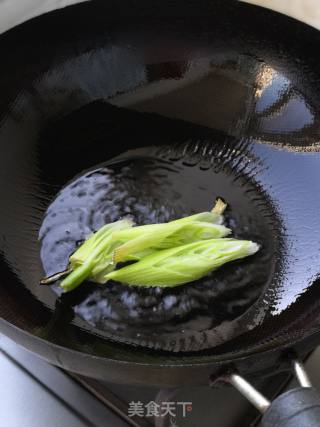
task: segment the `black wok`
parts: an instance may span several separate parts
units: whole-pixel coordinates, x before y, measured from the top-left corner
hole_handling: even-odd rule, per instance
[[[250,378],[290,369],[289,353],[303,357],[320,342],[320,286],[318,278],[320,269],[320,164],[319,145],[320,123],[320,91],[319,32],[295,20],[261,8],[232,1],[141,2],[125,1],[91,1],[41,16],[3,34],[0,39],[0,177],[1,199],[0,212],[1,332],[52,363],[83,375],[116,382],[174,387],[189,384],[202,384],[228,371],[236,371]],[[43,225],[46,212],[68,193],[79,180],[84,187],[92,175],[111,170],[115,175],[121,166],[121,171],[130,171],[130,188],[122,202],[133,196],[131,211],[143,221],[155,219],[161,206],[166,220],[179,214],[207,210],[216,196],[223,196],[230,205],[227,220],[241,235],[259,238],[263,249],[256,259],[232,267],[233,275],[226,270],[220,273],[221,283],[232,283],[219,294],[211,295],[205,311],[197,306],[196,321],[185,320],[178,308],[176,317],[168,310],[170,325],[165,328],[152,316],[142,324],[123,315],[124,305],[114,314],[121,318],[121,328],[112,328],[108,315],[102,310],[103,325],[90,317],[97,304],[90,284],[60,299],[51,288],[38,287],[41,277],[67,261],[64,252],[53,255],[52,241],[44,245],[41,227],[57,236],[54,222]],[[119,193],[107,193],[109,212],[98,218],[90,204],[98,190],[94,187],[91,196],[81,202],[91,210],[91,228],[110,217],[110,206],[117,206]],[[58,238],[66,254],[76,239],[72,226],[78,219],[68,211],[62,222],[71,227],[71,237]],[[112,287],[97,296],[112,301],[116,292]],[[185,295],[199,301],[200,296],[187,289]],[[184,179],[169,178],[176,168]],[[125,212],[117,208],[112,219]],[[148,167],[140,159],[151,161]],[[97,212],[106,212],[104,205]]]

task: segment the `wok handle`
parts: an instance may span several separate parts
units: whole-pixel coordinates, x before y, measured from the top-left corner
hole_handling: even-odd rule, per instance
[[[293,360],[293,369],[296,377],[299,383],[300,387],[288,391],[278,396],[275,400],[271,402],[267,399],[247,381],[242,377],[235,373],[229,375],[223,379],[231,384],[259,410],[262,414],[262,418],[261,423],[262,427],[320,427],[320,394],[313,388],[305,370],[301,362]]]
[[[320,395],[314,388],[308,387],[299,387],[288,391],[280,395],[272,402],[264,414],[261,421],[262,427],[320,427]]]

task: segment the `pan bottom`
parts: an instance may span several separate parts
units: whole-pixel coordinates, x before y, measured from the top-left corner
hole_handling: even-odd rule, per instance
[[[225,216],[225,224],[232,229],[234,237],[254,240],[261,245],[261,250],[253,257],[227,265],[203,279],[184,286],[171,289],[159,288],[136,288],[113,282],[100,286],[87,282],[80,290],[61,297],[73,311],[76,322],[81,318],[92,332],[125,343],[173,351],[192,351],[220,344],[224,341],[224,328],[232,329],[233,321],[243,314],[254,303],[270,281],[275,267],[274,255],[276,251],[272,230],[277,226],[270,212],[273,208],[248,173],[239,174],[239,160],[242,148],[237,146],[237,166],[233,162],[234,151],[208,142],[200,144],[189,142],[185,144],[141,148],[129,151],[75,178],[62,189],[47,210],[40,232],[41,244],[41,257],[45,273],[49,275],[66,268],[69,256],[80,242],[104,224],[129,216],[138,224],[165,222],[183,216],[210,209],[217,197],[222,197],[229,204]],[[59,295],[59,287],[53,286],[54,291]],[[243,155],[243,162],[248,160]]]

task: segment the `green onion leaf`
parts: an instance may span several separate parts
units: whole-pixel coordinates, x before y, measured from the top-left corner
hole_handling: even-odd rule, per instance
[[[82,244],[72,255],[69,260],[70,264],[69,265],[73,271],[60,283],[60,287],[67,291],[73,290],[85,280],[89,277],[99,277],[100,273],[104,275],[108,272],[113,269],[113,258],[114,242],[112,238],[112,233],[116,230],[132,227],[133,223],[131,220],[125,219],[104,226],[101,228]]]
[[[147,256],[140,261],[109,273],[105,277],[105,281],[113,280],[130,285],[141,286],[150,286],[173,287],[197,280],[203,277],[224,264],[228,262],[246,257],[255,253],[260,248],[257,244],[250,241],[231,239],[214,239],[191,243],[182,246],[159,251]]]
[[[127,240],[125,243],[117,247],[114,252],[114,259],[115,263],[133,260],[139,260],[143,257],[157,250],[180,246],[185,244],[207,239],[220,238],[230,234],[231,230],[221,225],[204,222],[193,221],[187,222],[177,220],[166,224],[155,224],[153,227],[149,226],[136,227],[129,230],[125,230],[114,233],[113,237],[116,241],[118,239],[123,241]],[[133,231],[137,233],[137,237],[129,239]]]

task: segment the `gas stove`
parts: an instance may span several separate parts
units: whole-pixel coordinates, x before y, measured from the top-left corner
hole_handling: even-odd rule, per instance
[[[8,427],[58,427],[100,427],[104,426],[119,427],[129,426],[140,427],[220,427],[259,426],[259,414],[236,390],[229,388],[215,390],[208,387],[187,387],[182,389],[164,390],[148,387],[104,383],[67,372],[49,364],[23,349],[4,336],[0,336],[0,376],[1,380],[0,399],[0,425]],[[295,386],[290,374],[284,373],[255,383],[256,387],[271,399],[284,389]],[[306,362],[306,367],[316,387],[320,388],[320,376],[319,367],[320,349],[316,349]]]

